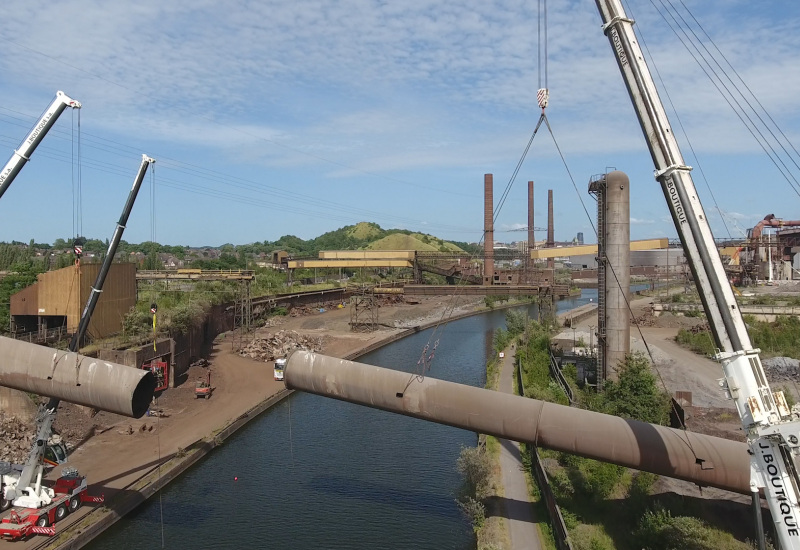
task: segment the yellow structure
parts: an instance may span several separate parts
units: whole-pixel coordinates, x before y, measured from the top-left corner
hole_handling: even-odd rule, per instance
[[[366,268],[373,267],[377,268],[392,267],[403,267],[410,268],[413,264],[413,260],[393,259],[322,259],[318,260],[290,260],[288,263],[288,269],[308,268]]]
[[[414,260],[415,256],[415,250],[340,250],[338,251],[319,251],[319,259],[335,259],[358,260],[374,260],[378,259],[385,260]]]
[[[530,250],[531,259],[545,259],[550,258],[597,254],[598,249],[597,245],[581,245],[579,246],[574,246],[555,248],[547,248]],[[668,248],[668,238],[662,238],[660,239],[653,239],[630,241],[630,251],[640,251],[647,250],[664,249]]]

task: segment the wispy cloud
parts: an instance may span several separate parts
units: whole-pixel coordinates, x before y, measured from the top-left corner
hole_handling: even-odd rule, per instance
[[[537,66],[536,7],[534,3],[468,0],[451,3],[426,0],[387,3],[380,0],[220,2],[209,0],[151,0],[98,4],[87,0],[9,0],[5,6],[0,52],[4,105],[27,114],[41,111],[41,97],[61,88],[84,102],[85,131],[132,148],[205,166],[236,177],[282,182],[296,192],[347,203],[375,213],[415,212],[413,217],[481,228],[480,178],[484,172],[495,172],[499,183],[509,178],[537,121],[536,92],[546,73]],[[652,182],[650,157],[592,1],[567,0],[549,5],[547,84],[552,92],[548,114],[555,136],[572,172],[568,176],[546,127],[541,128],[523,168],[544,185],[571,191],[571,175],[583,194],[586,178],[612,164],[629,172],[633,181]],[[788,3],[777,14],[745,2],[711,0],[690,6],[769,111],[780,114],[788,136],[796,141],[800,104],[800,73],[793,67],[800,52],[800,5]],[[760,159],[761,149],[648,2],[631,2],[638,28],[655,60],[654,73],[669,86],[662,98],[679,109],[681,124],[672,119],[688,162],[695,163],[680,130],[685,127],[698,154]],[[634,199],[632,224],[652,224],[643,214],[659,196],[654,186]],[[729,184],[730,167],[720,160],[708,170]],[[587,220],[561,222],[556,226],[572,233]],[[732,194],[725,194],[722,209],[738,208]],[[783,186],[770,164],[763,164],[765,174]],[[108,162],[101,152],[90,151],[95,162]],[[741,33],[741,21],[749,22],[746,36]],[[517,210],[506,219],[525,219]],[[759,199],[752,209],[768,209]],[[57,20],[58,32],[47,27]]]

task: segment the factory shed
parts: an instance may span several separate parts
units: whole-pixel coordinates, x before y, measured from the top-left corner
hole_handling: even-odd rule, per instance
[[[36,283],[12,295],[10,299],[10,312],[13,332],[46,336],[48,331],[59,330],[71,335],[77,330],[82,312],[87,302],[101,266],[98,262],[91,264],[84,263],[78,266],[72,266],[40,274]],[[124,317],[136,303],[136,266],[132,263],[113,263],[110,268],[104,287],[88,328],[88,336],[93,339],[106,337],[121,331]]]

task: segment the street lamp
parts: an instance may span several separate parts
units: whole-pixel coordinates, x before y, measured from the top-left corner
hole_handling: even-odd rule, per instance
[[[595,325],[589,325],[590,335],[590,353],[592,356],[594,355],[593,342],[594,331]]]
[[[576,329],[573,325],[572,327],[573,335],[573,353],[575,353],[576,343]]]

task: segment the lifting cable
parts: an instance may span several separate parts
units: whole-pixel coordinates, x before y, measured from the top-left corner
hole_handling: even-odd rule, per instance
[[[538,0],[537,64],[538,68],[538,80],[537,103],[541,109],[541,114],[534,130],[502,194],[497,206],[493,210],[492,223],[496,222],[519,172],[529,152],[534,139],[543,122],[547,122],[545,112],[549,100],[547,58],[547,0]],[[427,342],[423,347],[414,372],[406,387],[417,377],[423,377],[431,368],[440,339],[440,335],[446,327],[458,304],[458,300],[461,296],[460,290],[466,285],[466,279],[461,278],[456,286],[455,290],[433,329]],[[467,259],[470,264],[477,259],[477,252]],[[485,241],[486,235],[484,232],[478,242],[479,247]],[[544,87],[542,83],[542,74],[544,74]]]

